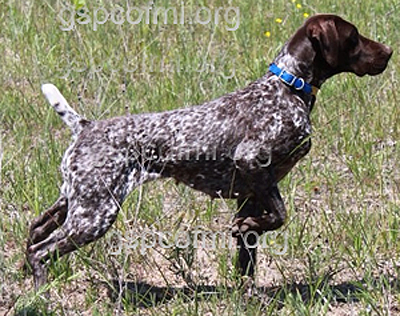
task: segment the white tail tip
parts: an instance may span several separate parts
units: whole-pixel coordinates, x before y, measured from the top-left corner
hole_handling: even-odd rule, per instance
[[[59,102],[63,99],[64,99],[59,90],[52,84],[43,84],[41,88],[42,91],[44,95],[50,104],[53,105],[58,102]]]

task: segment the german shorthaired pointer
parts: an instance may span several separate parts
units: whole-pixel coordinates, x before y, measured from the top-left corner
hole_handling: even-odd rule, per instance
[[[73,110],[54,85],[48,84],[42,85],[42,90],[48,101],[72,131],[74,140],[63,157],[61,169],[64,180],[58,200],[43,214],[34,220],[31,226],[26,256],[33,270],[36,289],[47,282],[46,261],[61,256],[98,239],[103,236],[114,222],[125,198],[134,188],[148,181],[160,178],[171,177],[215,198],[237,198],[238,211],[232,228],[239,245],[238,267],[243,275],[253,276],[256,256],[255,235],[282,227],[286,217],[286,211],[277,184],[310,149],[311,122],[310,113],[314,104],[316,92],[327,79],[340,72],[351,72],[359,76],[376,75],[384,71],[392,54],[390,47],[361,36],[356,27],[337,16],[331,15],[316,15],[307,20],[285,45],[264,76],[242,89],[198,106],[159,113],[133,115],[98,121],[87,121]],[[256,232],[247,236],[247,240],[242,236],[247,232]]]

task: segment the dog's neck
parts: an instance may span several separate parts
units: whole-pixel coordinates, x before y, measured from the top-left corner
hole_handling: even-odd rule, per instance
[[[323,80],[315,80],[313,69],[311,62],[307,60],[305,61],[301,61],[297,58],[288,53],[287,46],[286,44],[275,59],[273,63],[281,69],[286,71],[295,76],[302,79],[313,86],[319,88],[323,82]],[[308,106],[309,110],[311,111],[316,100],[316,92],[312,91],[314,92],[309,94],[305,93],[298,94],[304,101]]]
[[[314,86],[320,88],[323,83],[330,77],[328,74],[321,73],[317,71],[318,67],[315,67],[315,53],[310,53],[308,58],[300,58],[294,54],[289,52],[288,45],[287,43],[281,50],[277,57],[275,58],[274,63],[280,68],[285,70],[298,77],[303,78],[307,82]]]

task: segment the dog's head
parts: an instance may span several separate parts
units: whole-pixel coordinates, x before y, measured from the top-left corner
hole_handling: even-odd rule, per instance
[[[290,53],[296,55],[302,55],[301,58],[312,59],[316,69],[324,69],[325,74],[320,74],[326,78],[341,72],[352,72],[359,76],[370,75],[376,75],[384,71],[393,52],[389,46],[372,40],[360,35],[356,27],[338,16],[334,15],[322,14],[324,15],[316,15],[308,19],[303,26],[293,37],[289,44],[288,48]]]

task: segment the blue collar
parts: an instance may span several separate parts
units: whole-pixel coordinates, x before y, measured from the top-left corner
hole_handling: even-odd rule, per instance
[[[269,68],[269,71],[278,77],[281,81],[299,91],[303,91],[308,94],[315,95],[316,95],[319,89],[316,87],[304,81],[304,79],[302,78],[297,77],[283,69],[279,68],[275,63],[272,63]]]

